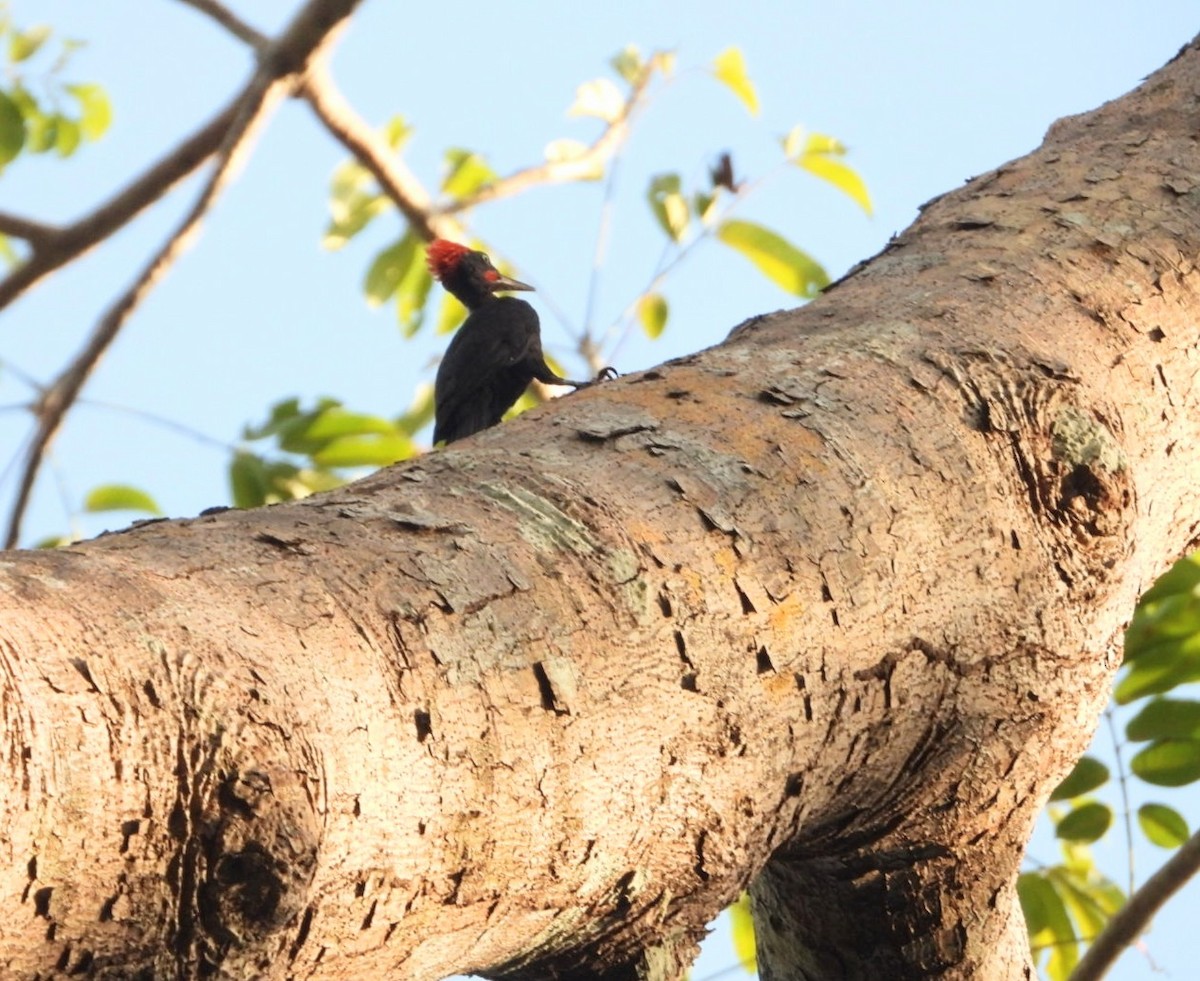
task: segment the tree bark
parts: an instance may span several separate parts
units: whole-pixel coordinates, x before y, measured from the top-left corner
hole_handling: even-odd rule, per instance
[[[719,347],[571,396],[469,440],[301,503],[147,525],[55,552],[6,553],[0,560],[0,846],[0,963],[6,976],[434,979],[459,970],[513,978],[678,978],[707,920],[751,883],[764,979],[1031,977],[1014,879],[1035,815],[1090,737],[1117,664],[1119,634],[1141,589],[1197,537],[1200,190],[1200,46],[1195,42],[1128,97],[1054,126],[1039,150],[931,203],[909,230],[807,308],[747,320]]]

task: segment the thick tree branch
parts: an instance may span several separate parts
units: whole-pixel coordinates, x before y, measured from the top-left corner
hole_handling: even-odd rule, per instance
[[[252,47],[259,50],[264,49],[269,42],[269,38],[241,19],[231,10],[216,0],[179,0],[184,4],[206,14],[231,33]]]
[[[314,0],[300,12],[276,42],[264,50],[260,65],[235,103],[235,110],[219,147],[218,164],[188,214],[126,290],[100,319],[86,345],[40,396],[34,410],[37,424],[29,445],[5,537],[6,549],[17,545],[23,520],[43,458],[84,384],[129,317],[193,239],[203,219],[234,175],[262,122],[296,76],[309,69],[310,61],[329,43],[335,28],[350,14],[360,0]]]
[[[1159,909],[1200,871],[1200,831],[1183,844],[1131,897],[1129,901],[1110,921],[1089,947],[1071,975],[1071,981],[1097,981],[1104,976],[1116,961],[1146,928]]]
[[[0,281],[0,310],[5,307],[44,277],[83,255],[164,195],[211,156],[224,140],[239,109],[242,93],[199,129],[109,200],[72,224],[59,227],[43,226],[20,219],[12,219],[25,225],[25,231],[35,231],[34,239],[13,231],[29,241],[34,249],[29,258]]]
[[[36,249],[42,243],[50,239],[61,231],[58,227],[28,219],[8,213],[0,212],[0,234],[23,239]]]

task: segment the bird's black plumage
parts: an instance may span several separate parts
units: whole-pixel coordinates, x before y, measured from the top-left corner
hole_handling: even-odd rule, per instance
[[[545,383],[580,387],[591,383],[571,381],[558,376],[544,361],[537,313],[529,303],[513,297],[496,297],[497,290],[531,290],[529,286],[499,274],[485,254],[439,239],[429,247],[429,265],[436,278],[470,310],[469,315],[450,342],[440,364],[435,381],[435,417],[434,442],[450,443],[496,424],[535,378]]]

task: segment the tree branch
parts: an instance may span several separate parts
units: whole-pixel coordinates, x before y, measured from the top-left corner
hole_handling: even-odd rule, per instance
[[[0,282],[0,309],[4,308],[45,276],[78,258],[156,201],[197,168],[221,145],[237,112],[240,95],[213,118],[108,201],[71,225],[55,228],[39,225],[47,233],[27,239],[33,247],[33,254]],[[37,224],[14,218],[15,222],[25,224],[28,232]]]
[[[60,231],[57,227],[0,211],[0,233],[25,240],[36,248],[41,243],[51,238]]]
[[[361,0],[312,0],[264,53],[258,69],[234,104],[232,118],[219,148],[219,163],[190,211],[126,291],[110,306],[77,356],[44,391],[33,409],[38,422],[27,452],[18,491],[8,525],[4,547],[11,548],[17,544],[25,511],[44,456],[86,381],[130,315],[192,240],[206,214],[232,179],[257,130],[295,75],[308,70],[310,62],[328,42],[336,29]]]
[[[269,42],[269,38],[241,19],[232,11],[216,0],[179,0],[184,4],[206,14],[235,36],[257,50],[265,49]]]
[[[634,115],[641,104],[645,92],[654,73],[652,57],[633,84],[620,113],[579,157],[524,168],[484,186],[468,197],[439,204],[434,209],[436,214],[452,215],[490,201],[519,194],[534,186],[587,179],[615,153],[628,134]]]
[[[1168,859],[1130,898],[1129,902],[1111,918],[1108,924],[1091,945],[1070,976],[1070,981],[1094,981],[1103,977],[1119,957],[1147,926],[1154,915],[1166,902],[1200,871],[1200,832],[1197,832]]]
[[[324,65],[316,65],[306,78],[301,94],[327,129],[368,169],[410,224],[427,242],[437,237],[455,237],[462,234],[462,227],[458,222],[438,212],[422,184],[372,127],[365,122],[344,99]]]

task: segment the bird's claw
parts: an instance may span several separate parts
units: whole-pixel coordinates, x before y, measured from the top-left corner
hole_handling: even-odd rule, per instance
[[[618,378],[619,374],[616,369],[611,366],[606,366],[598,372],[594,380],[596,382],[600,382],[612,380]]]

